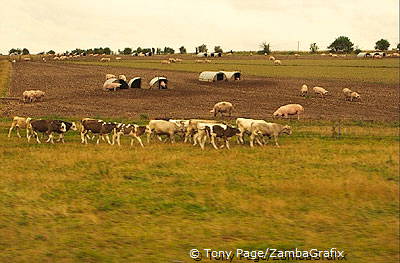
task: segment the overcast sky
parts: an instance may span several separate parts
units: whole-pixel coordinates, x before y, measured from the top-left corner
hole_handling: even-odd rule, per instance
[[[337,37],[341,35],[348,36],[354,44],[363,49],[372,49],[376,41],[382,38],[388,39],[391,44],[390,48],[395,47],[399,41],[399,0],[335,0],[331,1],[321,0],[160,0],[145,1],[129,0],[100,0],[70,0],[66,1],[46,0],[0,0],[0,53],[7,54],[9,49],[26,47],[33,53],[52,49],[58,52],[78,48],[109,47],[113,50],[122,49],[126,47],[159,47],[170,46],[176,50],[183,44],[189,52],[194,52],[194,47],[204,43],[211,49],[218,44],[225,50],[258,50],[261,42],[266,41],[271,43],[272,50],[297,50],[297,42],[300,41],[300,50],[308,50],[310,43],[315,42],[323,50]]]

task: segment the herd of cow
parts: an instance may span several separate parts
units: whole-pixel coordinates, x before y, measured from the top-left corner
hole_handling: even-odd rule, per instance
[[[267,122],[263,120],[257,120],[245,118],[237,118],[235,127],[223,122],[216,120],[212,120],[192,119],[188,120],[162,119],[150,120],[148,125],[127,124],[112,122],[89,118],[85,118],[78,122],[69,122],[61,120],[35,120],[31,118],[18,117],[14,117],[7,137],[11,137],[12,130],[16,128],[16,134],[20,137],[19,129],[26,129],[26,136],[29,142],[32,137],[36,138],[37,143],[41,143],[39,138],[39,134],[48,135],[47,142],[54,143],[54,134],[59,134],[58,141],[64,142],[64,134],[71,130],[80,131],[81,143],[87,144],[89,140],[94,140],[97,135],[96,143],[99,144],[101,139],[112,145],[116,144],[121,145],[120,139],[122,135],[131,137],[131,147],[136,139],[142,147],[144,147],[141,136],[146,135],[148,144],[155,135],[160,141],[164,141],[160,136],[167,135],[166,141],[169,139],[171,143],[175,143],[175,136],[181,137],[184,142],[193,142],[193,145],[199,145],[203,150],[207,141],[216,149],[225,147],[229,149],[229,142],[232,137],[237,136],[237,142],[243,144],[245,134],[249,135],[250,146],[254,148],[254,141],[261,146],[266,144],[264,137],[274,138],[276,146],[280,147],[277,140],[279,135],[292,133],[290,126]],[[224,141],[222,145],[218,148],[217,139]]]

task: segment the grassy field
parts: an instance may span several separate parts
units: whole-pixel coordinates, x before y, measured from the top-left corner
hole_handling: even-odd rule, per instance
[[[253,59],[254,60],[246,59],[241,60],[229,59],[213,59],[211,64],[195,63],[195,58],[191,57],[180,63],[166,65],[160,63],[160,60],[148,59],[134,59],[108,63],[93,61],[74,61],[68,63],[73,63],[95,65],[106,65],[146,69],[176,70],[180,71],[197,72],[208,70],[238,70],[248,75],[267,77],[288,78],[297,78],[314,80],[317,79],[331,79],[359,81],[372,83],[393,84],[397,84],[399,79],[399,59],[385,59],[381,60],[363,59],[327,59],[323,60],[319,59],[294,59],[282,60],[282,66],[274,66],[272,62],[267,60]]]
[[[343,137],[332,138],[330,122],[290,121],[294,131],[291,136],[282,136],[280,140],[281,148],[269,145],[252,149],[248,146],[240,146],[233,142],[231,151],[213,149],[209,146],[204,150],[180,142],[175,145],[154,142],[143,149],[136,144],[130,148],[127,138],[123,138],[121,147],[99,144],[81,145],[78,132],[67,133],[65,144],[27,143],[26,138],[7,137],[10,119],[0,119],[0,256],[0,262],[191,262],[188,250],[211,248],[216,250],[255,249],[313,249],[326,250],[332,248],[345,251],[347,262],[399,262],[399,123],[349,122],[343,123]],[[162,67],[157,62],[143,62],[147,66]],[[131,64],[135,67],[138,61],[124,61],[117,65]],[[192,67],[213,67],[219,65],[196,65]],[[2,92],[8,88],[3,81]],[[269,70],[276,70],[270,66],[264,66]],[[169,65],[179,68],[184,65]]]
[[[120,148],[106,145],[79,145],[79,134],[69,134],[66,145],[29,144],[23,139],[6,137],[7,122],[3,119],[0,123],[0,165],[2,173],[0,181],[0,234],[1,262],[175,262],[189,262],[188,251],[193,248],[207,248],[231,250],[238,248],[256,249],[275,248],[324,249],[335,247],[346,251],[348,262],[397,262],[399,258],[399,217],[399,147],[398,128],[391,126],[348,126],[342,139],[331,138],[329,126],[294,123],[295,131],[292,136],[281,138],[281,149],[270,145],[263,148],[251,149],[247,146],[234,146],[231,151],[215,151],[209,147],[205,151],[180,143],[174,145],[155,143],[142,149],[137,146],[130,148],[126,139]]]

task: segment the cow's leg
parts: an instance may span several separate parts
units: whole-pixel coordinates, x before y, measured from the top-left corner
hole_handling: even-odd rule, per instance
[[[19,126],[16,126],[16,129],[17,135],[20,139],[21,137],[21,136],[19,132],[20,129]]]
[[[260,139],[258,134],[255,138],[256,142],[261,146],[263,146],[263,144]]]
[[[54,142],[53,137],[54,137],[52,133],[50,133],[49,138],[51,143],[54,144]]]
[[[275,143],[277,147],[280,147],[278,143],[278,137],[279,136],[275,135],[274,136]]]
[[[148,145],[150,142],[150,138],[151,134],[149,133],[147,133],[147,141]]]
[[[37,142],[38,143],[40,144],[41,142],[40,143],[39,137],[37,133],[38,132],[34,132]]]
[[[243,140],[244,136],[244,131],[241,131],[237,138],[238,141],[242,144],[244,144],[244,138]]]
[[[185,133],[185,137],[184,141],[185,143],[188,142],[190,134],[190,132],[188,129]]]
[[[205,137],[199,139],[199,144],[202,150],[204,150],[205,146],[204,148],[205,144]]]
[[[230,139],[225,139],[225,143],[228,150],[230,149],[229,140]]]
[[[98,133],[98,138],[96,142],[96,144],[99,144],[100,140],[100,137],[103,135],[99,134]]]
[[[265,136],[260,137],[262,138],[262,142],[264,146],[265,145],[268,143],[265,141]]]
[[[140,137],[139,136],[135,136],[135,137],[138,141],[142,148],[143,147],[144,147],[143,143]]]
[[[204,134],[201,135],[203,136],[199,136],[199,143],[202,150],[204,150],[204,147],[206,142],[207,136]]]
[[[9,130],[8,137],[9,139],[11,137],[11,133],[14,127],[14,123],[13,122]]]
[[[46,143],[50,142],[51,138],[51,134],[52,133],[48,134],[48,140],[47,138]]]
[[[15,125],[16,132],[18,137],[21,138],[21,136],[19,132],[20,129],[18,125],[16,127]]]
[[[172,134],[171,133],[169,137],[171,142],[171,143],[175,143],[175,137],[173,133]]]
[[[254,147],[254,143],[255,135],[253,132],[250,137],[250,147]]]
[[[107,140],[107,143],[111,145],[112,144],[108,135],[107,133],[105,136]]]
[[[118,134],[117,139],[118,146],[122,145],[121,144],[120,142],[121,134]]]
[[[193,146],[196,146],[198,142],[200,135],[198,131],[193,137]]]
[[[85,132],[83,131],[82,130],[80,134],[81,138],[81,142],[82,144],[86,142]]]
[[[215,136],[213,135],[211,135],[211,143],[215,149],[219,149],[218,148],[215,142]]]
[[[116,133],[113,133],[111,139],[111,145],[114,145],[115,143],[116,140],[118,144],[117,137]]]

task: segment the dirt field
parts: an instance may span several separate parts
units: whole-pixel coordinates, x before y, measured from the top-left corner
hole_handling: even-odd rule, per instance
[[[312,95],[307,98],[299,97],[299,89],[304,81],[300,79],[280,79],[245,76],[241,82],[205,83],[197,81],[198,74],[193,73],[159,70],[141,70],[119,67],[76,65],[74,64],[29,62],[27,63],[14,63],[10,91],[11,96],[19,97],[24,90],[39,89],[46,92],[46,96],[42,103],[25,104],[21,101],[5,101],[0,115],[7,117],[17,115],[37,117],[53,115],[78,118],[84,117],[139,118],[141,114],[145,114],[150,118],[164,117],[183,118],[201,117],[206,118],[212,117],[209,111],[216,102],[225,100],[233,103],[236,108],[233,117],[249,117],[270,119],[274,110],[282,105],[290,103],[301,103],[305,108],[304,118],[309,119],[335,120],[340,119],[390,121],[399,120],[399,95],[397,86],[369,84],[352,81],[335,81],[317,80],[313,82],[307,82],[308,87],[319,86],[326,87],[331,94],[325,100]],[[106,92],[101,89],[103,84],[106,73],[125,74],[129,79],[136,76],[142,77],[142,85],[147,85],[151,77],[163,75],[168,77],[170,90],[122,90],[115,92]],[[363,98],[362,102],[349,102],[344,100],[341,91],[345,87],[359,91]]]

